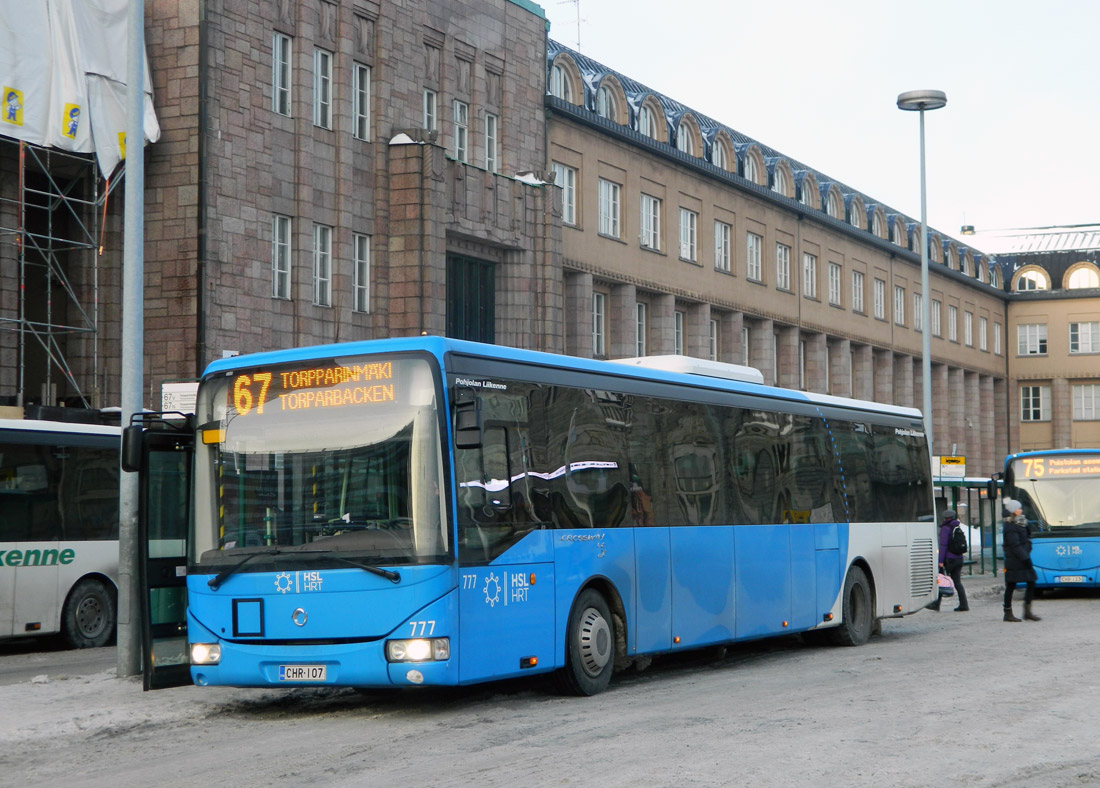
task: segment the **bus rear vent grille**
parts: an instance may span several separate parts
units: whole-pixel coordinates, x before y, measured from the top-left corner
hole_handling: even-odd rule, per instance
[[[915,598],[925,596],[933,590],[936,581],[935,572],[935,551],[933,539],[915,539],[912,544],[910,558],[910,584],[911,596]]]

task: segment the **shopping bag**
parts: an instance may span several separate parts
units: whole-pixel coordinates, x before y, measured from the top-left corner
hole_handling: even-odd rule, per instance
[[[939,595],[942,597],[949,597],[954,596],[955,592],[953,581],[949,576],[943,573],[938,573],[937,582],[939,589]]]

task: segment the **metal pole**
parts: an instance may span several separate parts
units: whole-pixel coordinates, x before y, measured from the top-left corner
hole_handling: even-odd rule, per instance
[[[144,93],[144,4],[142,0],[130,0],[128,23],[128,95],[125,158],[123,294],[122,346],[121,350],[122,376],[121,402],[123,427],[129,423],[131,415],[142,410],[143,342],[143,297]],[[120,473],[119,582],[117,676],[123,678],[141,673],[141,635],[138,551],[138,479],[136,474]]]
[[[933,424],[931,370],[931,337],[930,314],[931,296],[929,278],[925,164],[925,111],[923,107],[919,110],[920,124],[920,172],[921,228],[921,280],[922,302],[922,376],[923,404],[925,428],[930,454],[935,455],[933,440]]]

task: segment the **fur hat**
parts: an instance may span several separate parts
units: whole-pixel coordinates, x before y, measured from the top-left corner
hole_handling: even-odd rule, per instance
[[[951,509],[947,509],[942,512],[941,519],[945,521],[952,520],[957,518],[957,514],[955,510]]]
[[[1007,498],[1002,501],[1004,508],[1011,516],[1022,510],[1023,506],[1020,502],[1014,499]]]

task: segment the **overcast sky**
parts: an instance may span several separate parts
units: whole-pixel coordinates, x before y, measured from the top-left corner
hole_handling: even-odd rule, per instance
[[[925,114],[929,226],[958,238],[963,223],[982,230],[1100,222],[1100,45],[1100,3],[1092,0],[910,0],[773,0],[764,3],[733,0],[580,0],[580,52],[919,221],[920,215],[919,116],[896,108],[897,94],[914,89],[936,89],[947,93],[947,107]],[[555,41],[577,47],[577,2],[542,0]],[[968,240],[981,249],[980,235]]]

